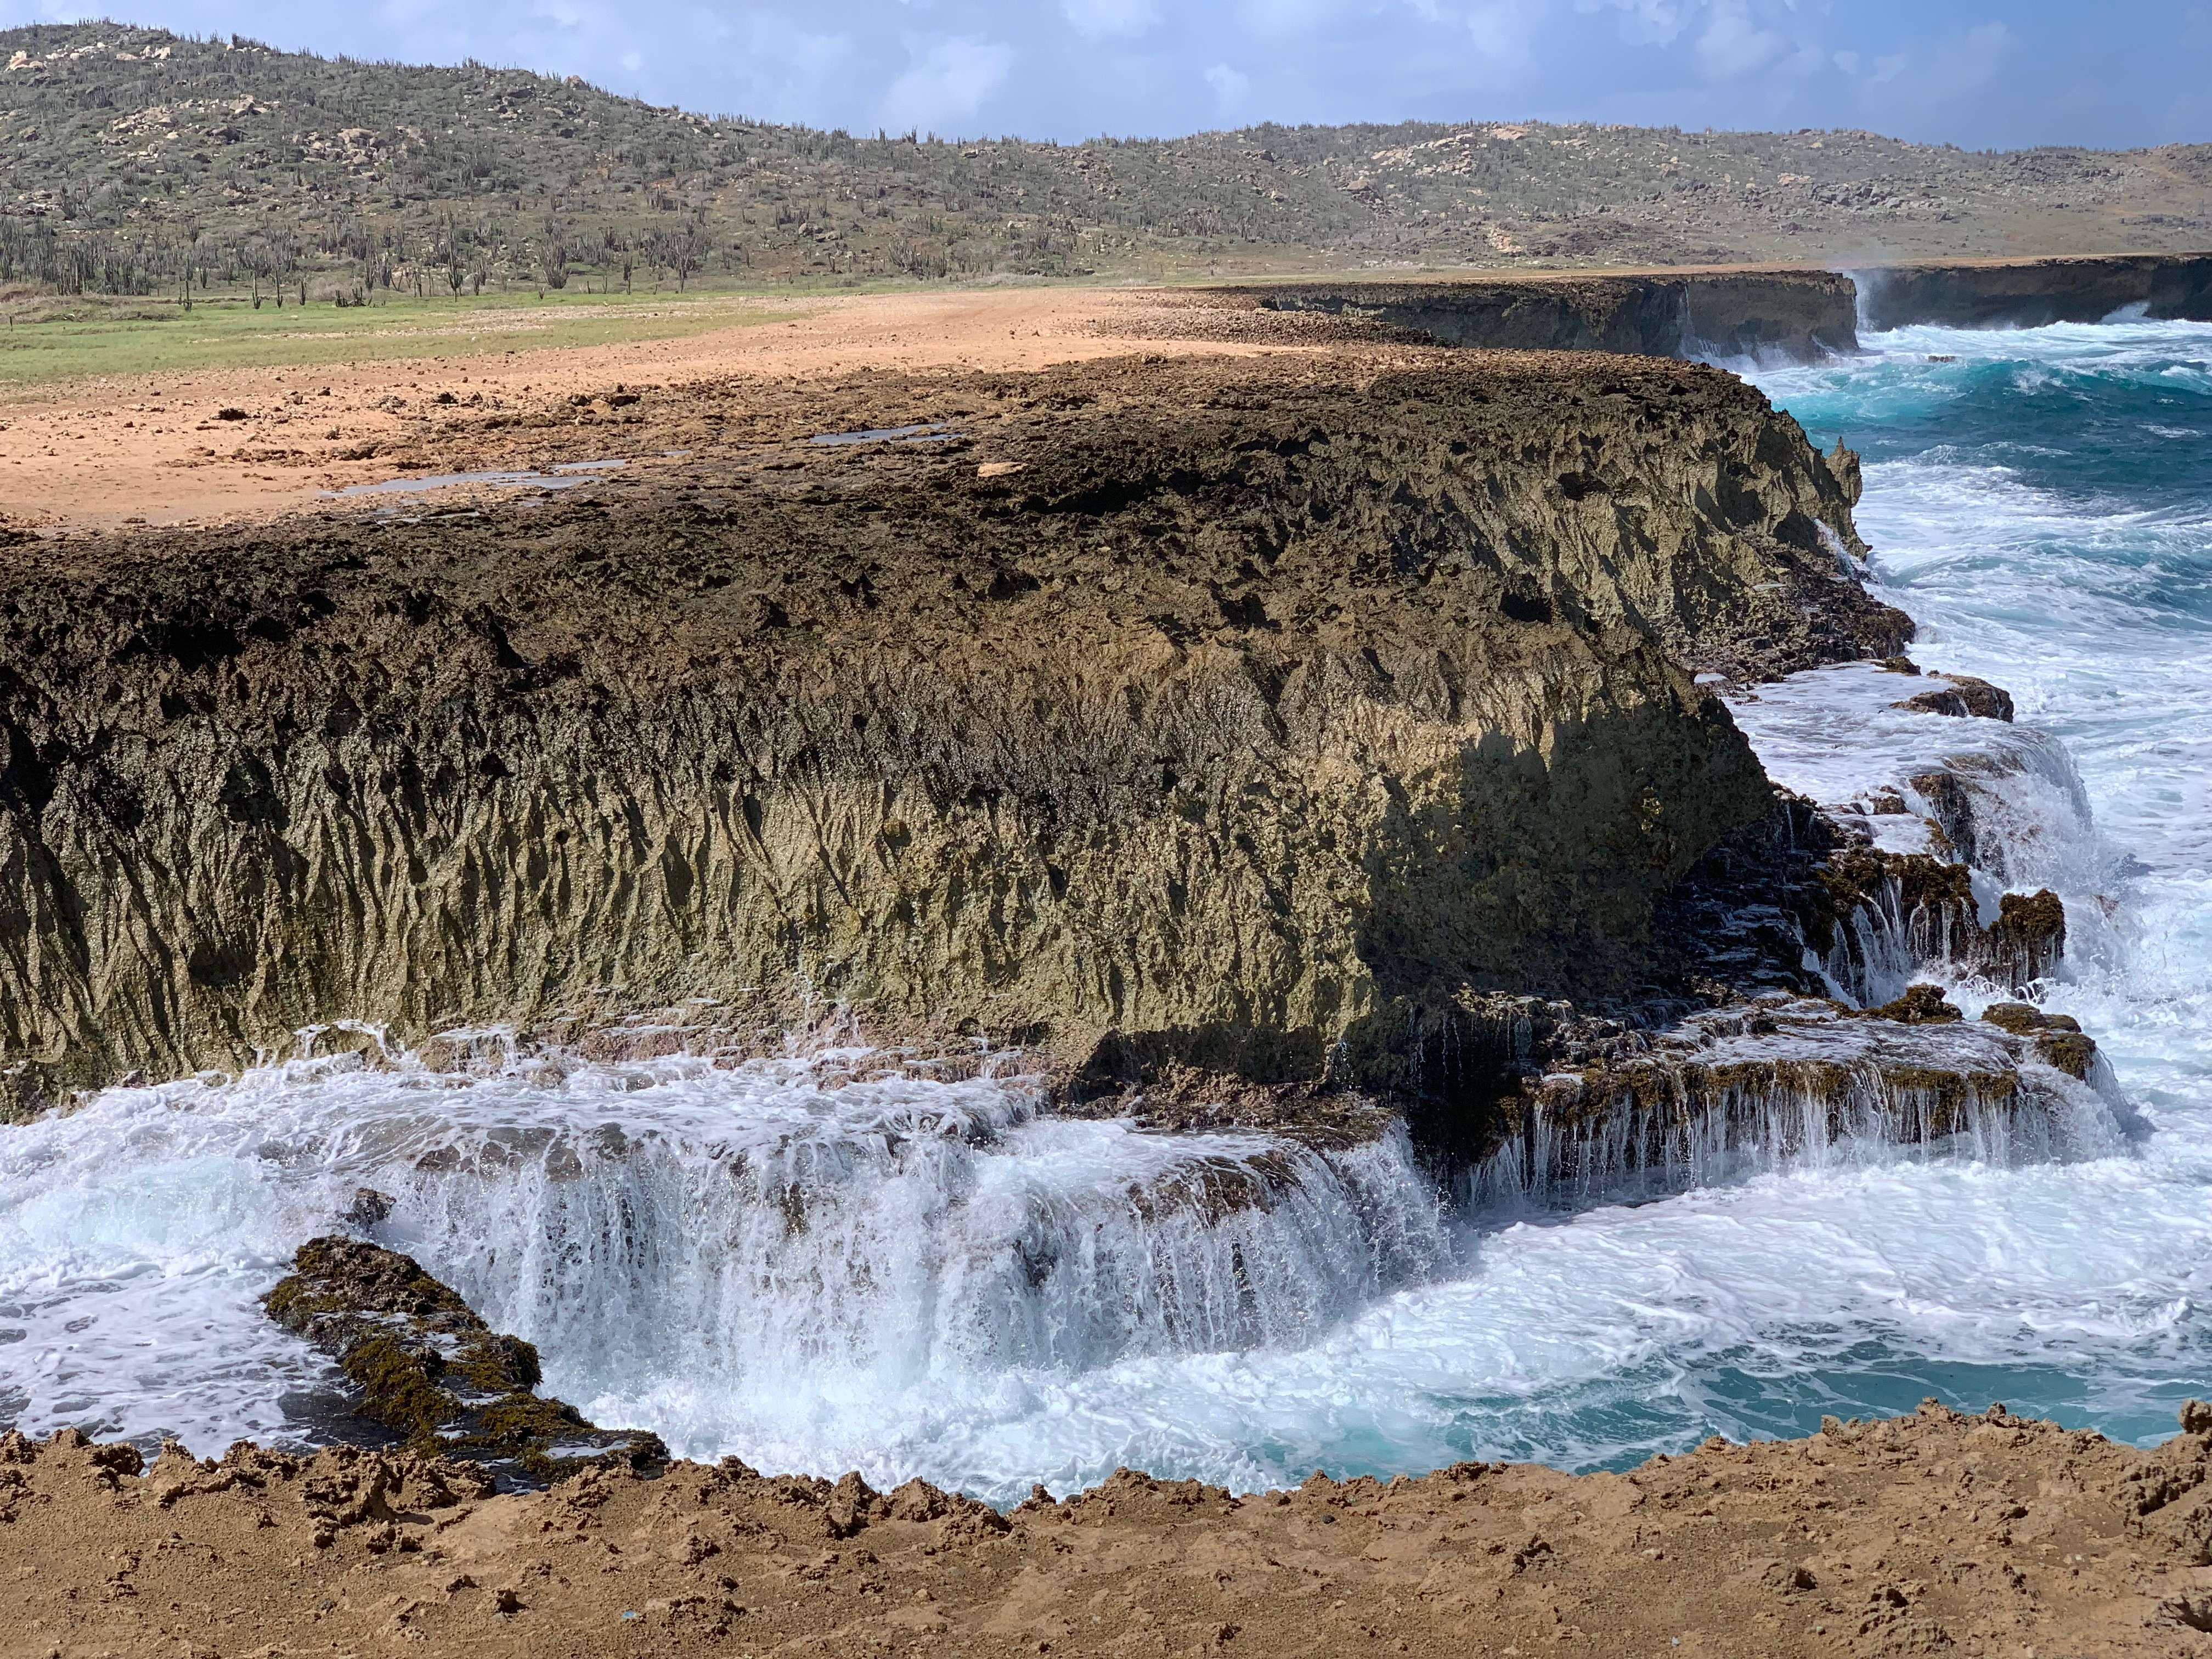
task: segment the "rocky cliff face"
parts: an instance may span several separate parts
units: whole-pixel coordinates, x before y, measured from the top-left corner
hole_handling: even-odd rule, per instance
[[[1220,301],[1284,311],[1316,311],[1378,323],[1457,347],[1597,351],[1673,357],[1778,356],[1800,362],[1857,348],[1856,294],[1850,277],[1826,271],[1748,271],[1621,276],[1562,276],[1508,280],[1434,280],[1412,283],[1310,282],[1218,291]]]
[[[451,1023],[585,1024],[682,1002],[849,999],[887,1027],[1010,1034],[1115,1075],[1171,1060],[1272,1081],[1389,1069],[1419,1006],[1490,988],[1601,999],[1634,992],[1650,975],[1653,904],[1714,842],[1770,811],[1770,789],[1726,713],[1682,664],[1748,673],[1892,648],[1909,626],[1838,574],[1835,544],[1855,540],[1842,488],[1794,424],[1731,377],[1688,364],[1349,350],[1326,360],[1118,364],[1020,377],[699,392],[763,440],[541,503],[419,519],[325,516],[249,529],[23,544],[0,554],[0,1062],[17,1109],[123,1075],[235,1066],[316,1021],[372,1020],[412,1041]],[[938,422],[917,439],[822,445],[811,434]]]
[[[2094,323],[2122,309],[2140,306],[2145,317],[2173,320],[2212,320],[2212,254],[2146,254],[2002,262],[1948,263],[1878,267],[1856,273],[1865,326],[1880,331],[1916,323],[1966,327],[2040,326],[2059,322]]]

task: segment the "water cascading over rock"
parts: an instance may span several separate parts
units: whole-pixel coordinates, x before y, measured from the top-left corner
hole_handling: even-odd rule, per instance
[[[1510,1109],[1515,1123],[1504,1145],[1471,1174],[1467,1190],[1488,1206],[1518,1200],[1577,1203],[1674,1191],[1772,1169],[1954,1151],[1994,1165],[2112,1152],[2121,1137],[2109,1103],[2091,1085],[2095,1047],[2074,1027],[2016,1004],[1967,1022],[1929,986],[1872,1012],[1777,995],[1696,1016],[1664,1032],[1616,1045],[1616,1055],[1528,1079]]]

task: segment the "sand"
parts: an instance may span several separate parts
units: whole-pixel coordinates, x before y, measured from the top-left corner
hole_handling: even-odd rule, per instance
[[[506,450],[489,419],[515,416],[588,426],[569,399],[640,385],[664,386],[725,379],[833,376],[862,369],[1024,369],[1135,352],[1244,352],[1297,348],[1297,332],[1286,319],[1277,344],[1176,337],[1176,313],[1148,291],[1043,288],[887,294],[817,301],[798,319],[735,326],[677,339],[585,348],[305,367],[255,368],[84,380],[31,390],[0,404],[0,516],[31,529],[222,522],[326,506],[328,491],[412,472],[501,465]],[[568,459],[633,455],[638,445],[576,430]]]
[[[1037,1497],[1006,1517],[916,1483],[878,1497],[860,1483],[760,1477],[739,1464],[678,1465],[659,1480],[594,1469],[544,1492],[488,1497],[467,1469],[349,1449],[302,1460],[238,1448],[218,1463],[168,1452],[142,1475],[131,1448],[0,1439],[0,1656],[169,1655],[199,1659],[265,1656],[998,1655],[1983,1655],[2019,1659],[2212,1653],[2205,1438],[2189,1434],[2150,1454],[2002,1413],[1963,1417],[1929,1403],[1915,1417],[1831,1428],[1808,1441],[1706,1447],[1623,1474],[1573,1477],[1535,1466],[1464,1464],[1418,1480],[1311,1481],[1252,1498],[1124,1472],[1064,1503]]]

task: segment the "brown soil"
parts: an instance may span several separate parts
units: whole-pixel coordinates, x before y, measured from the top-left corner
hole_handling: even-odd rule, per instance
[[[1625,1474],[1572,1477],[1535,1466],[1465,1463],[1418,1480],[1328,1481],[1252,1498],[1126,1472],[1063,1504],[1035,1498],[1006,1518],[917,1482],[878,1497],[853,1474],[836,1483],[680,1464],[660,1480],[596,1469],[541,1493],[491,1497],[465,1467],[345,1449],[304,1461],[237,1447],[218,1464],[167,1453],[143,1475],[131,1448],[0,1438],[0,1579],[9,1589],[0,1656],[415,1655],[1284,1654],[2164,1656],[2212,1653],[2204,1437],[2189,1433],[2150,1453],[2002,1413],[1964,1418],[1930,1402],[1916,1417],[1830,1427],[1808,1441],[1706,1447]]]

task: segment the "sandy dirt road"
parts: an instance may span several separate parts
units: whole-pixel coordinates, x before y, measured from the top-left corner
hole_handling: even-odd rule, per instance
[[[525,423],[543,434],[545,411],[575,409],[580,427],[593,419],[572,402],[639,385],[665,386],[733,377],[830,377],[861,370],[1018,370],[1135,351],[1231,352],[1297,349],[1295,334],[1274,343],[1175,337],[1173,301],[1154,290],[1052,288],[878,295],[807,302],[804,315],[654,342],[337,365],[264,368],[93,380],[32,389],[0,406],[0,520],[37,530],[213,521],[270,516],[325,502],[327,491],[413,473],[502,465],[499,432]],[[577,431],[574,461],[629,454],[618,433]]]

